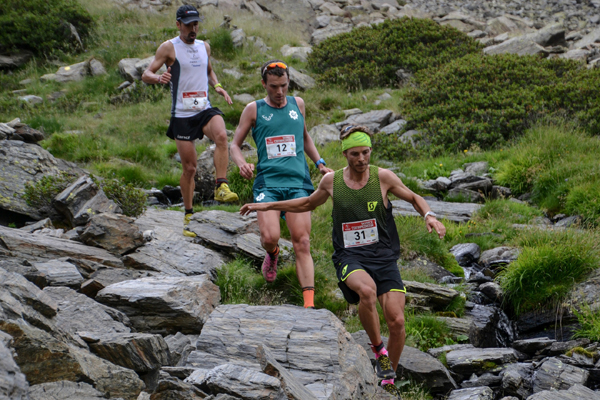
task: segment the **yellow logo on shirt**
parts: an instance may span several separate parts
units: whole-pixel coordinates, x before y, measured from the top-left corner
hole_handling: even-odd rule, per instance
[[[376,207],[378,202],[376,201],[371,201],[373,202],[368,202],[368,211],[370,212],[374,211]]]

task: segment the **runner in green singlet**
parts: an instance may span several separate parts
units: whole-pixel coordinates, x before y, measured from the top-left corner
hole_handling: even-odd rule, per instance
[[[333,223],[332,236],[334,248],[333,260],[342,292],[349,303],[359,303],[359,318],[371,341],[371,346],[376,357],[376,370],[384,390],[401,397],[394,384],[395,372],[405,343],[404,311],[405,291],[397,265],[400,252],[399,240],[388,195],[390,193],[410,203],[424,218],[428,232],[436,231],[441,240],[447,230],[438,220],[423,198],[407,188],[393,172],[369,164],[371,152],[371,134],[366,127],[348,126],[341,133],[342,149],[348,163],[347,167],[324,176],[315,192],[308,197],[285,201],[244,205],[239,212],[244,215],[252,211],[265,212],[271,211],[308,212],[325,203],[329,196],[333,199]],[[376,307],[377,299],[380,303],[390,332],[387,350],[383,344],[380,333],[379,318]]]
[[[277,59],[266,63],[261,67],[262,83],[268,95],[263,99],[248,104],[242,114],[230,147],[231,157],[240,169],[240,174],[247,179],[254,177],[254,165],[247,163],[241,151],[240,147],[250,130],[257,147],[258,161],[256,168],[257,172],[253,188],[253,194],[255,202],[264,202],[284,200],[306,197],[314,191],[304,153],[313,161],[323,175],[332,171],[325,164],[307,131],[304,118],[305,108],[303,100],[299,97],[287,96],[289,77],[287,65]],[[310,251],[310,237],[311,221],[309,212],[288,214],[286,220],[289,229],[296,258],[296,269],[299,282],[302,288],[305,308],[314,308],[314,266]],[[261,237],[261,244],[267,253],[262,265],[263,275],[268,282],[273,282],[276,277],[280,235],[279,212],[274,211],[258,212],[258,221]]]

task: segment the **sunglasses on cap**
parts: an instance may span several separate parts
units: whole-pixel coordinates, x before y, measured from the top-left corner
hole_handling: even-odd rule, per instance
[[[265,71],[273,69],[277,67],[287,70],[287,65],[282,62],[275,62],[268,64],[263,70],[263,75]]]

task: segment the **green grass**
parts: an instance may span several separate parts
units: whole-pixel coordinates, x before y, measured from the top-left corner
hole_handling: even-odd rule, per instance
[[[592,310],[589,305],[583,305],[579,311],[575,310],[575,314],[577,317],[580,327],[580,328],[576,330],[575,337],[587,338],[594,342],[600,341],[600,309]]]
[[[589,272],[600,266],[600,257],[598,251],[598,236],[597,232],[561,231],[543,231],[534,229],[523,231],[512,240],[522,251],[517,260],[501,271],[497,279],[505,294],[505,300],[507,304],[517,315],[532,310],[548,309],[559,304],[569,292],[575,284],[581,282]]]
[[[406,328],[406,345],[418,348],[422,351],[426,351],[431,348],[435,348],[450,344],[456,344],[447,325],[444,321],[438,319],[434,316],[423,314],[409,315],[406,316],[405,330]]]

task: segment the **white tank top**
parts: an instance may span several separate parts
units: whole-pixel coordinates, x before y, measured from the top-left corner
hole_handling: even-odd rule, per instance
[[[207,72],[208,60],[208,56],[204,42],[199,40],[195,40],[194,44],[187,44],[177,37],[170,40],[174,47],[175,53],[175,61],[171,68],[171,80],[170,84],[172,99],[172,106],[171,113],[173,117],[184,118],[193,116],[206,109],[211,107],[208,97],[208,76]]]

